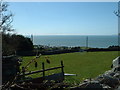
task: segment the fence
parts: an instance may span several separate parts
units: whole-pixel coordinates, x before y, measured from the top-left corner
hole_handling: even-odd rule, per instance
[[[25,73],[23,72],[20,76],[26,77],[24,76],[34,74],[42,72],[42,77],[43,75],[42,79],[45,80],[57,80],[63,81],[64,79],[64,68],[63,61],[61,61],[61,66],[51,68],[45,69],[45,65],[43,61],[42,66],[42,70],[34,71],[33,71],[29,73]],[[61,73],[57,74],[49,75],[50,76],[45,76],[45,72],[51,70],[55,70],[56,69],[61,69]],[[54,79],[54,77],[55,77],[55,78]],[[56,77],[57,77],[57,78],[56,79]],[[58,78],[59,78],[60,79],[58,79]]]

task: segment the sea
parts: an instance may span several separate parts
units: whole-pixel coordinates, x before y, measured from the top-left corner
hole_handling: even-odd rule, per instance
[[[88,36],[84,35],[34,35],[33,38],[33,44],[36,45],[42,45],[54,47],[55,46],[59,47],[63,46],[72,47],[78,46],[82,47],[86,47],[87,42],[88,43],[88,47],[99,48],[106,48],[113,45],[119,45],[118,40],[118,35],[86,35]]]

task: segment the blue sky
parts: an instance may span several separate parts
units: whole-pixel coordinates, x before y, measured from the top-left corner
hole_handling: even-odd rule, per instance
[[[13,27],[16,29],[16,33],[26,35],[31,35],[29,34],[38,35],[113,35],[118,33],[118,18],[114,15],[113,11],[117,10],[117,2],[10,2],[8,8],[14,15]]]

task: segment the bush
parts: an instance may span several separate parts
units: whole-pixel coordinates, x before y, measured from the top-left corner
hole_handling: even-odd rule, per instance
[[[21,35],[17,35],[13,34],[14,35],[7,34],[3,34],[2,37],[2,46],[3,48],[2,49],[3,53],[1,54],[6,55],[10,55],[16,53],[14,52],[18,52],[21,51],[19,52],[24,51],[32,51],[33,49],[33,44],[31,40],[29,39],[31,38],[27,38]]]

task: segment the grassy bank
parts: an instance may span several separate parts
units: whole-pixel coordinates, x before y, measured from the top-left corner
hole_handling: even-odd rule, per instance
[[[71,76],[66,77],[68,81],[72,82],[72,81],[76,80],[74,81],[81,81],[87,78],[93,78],[99,75],[100,74],[104,73],[105,71],[111,69],[110,67],[112,63],[112,60],[118,56],[118,52],[116,51],[112,51],[108,52],[85,52],[69,53],[64,54],[50,55],[45,55],[41,56],[38,60],[37,58],[38,66],[37,68],[34,67],[34,63],[33,63],[28,67],[28,71],[31,71],[38,70],[42,69],[41,63],[44,62],[45,62],[45,68],[49,68],[53,67],[60,66],[60,61],[63,60],[65,68],[64,69],[65,73],[76,74],[78,75],[76,76]],[[22,67],[23,66],[24,66],[33,58],[35,57],[31,56],[29,57],[23,57]],[[50,64],[46,63],[46,59],[45,58],[46,56],[49,57],[51,63]],[[61,70],[56,70],[58,71],[50,71],[46,72],[46,74],[50,74],[55,72],[59,72]],[[35,78],[36,76],[39,77],[40,75],[41,74],[36,74],[38,75],[34,76]]]

